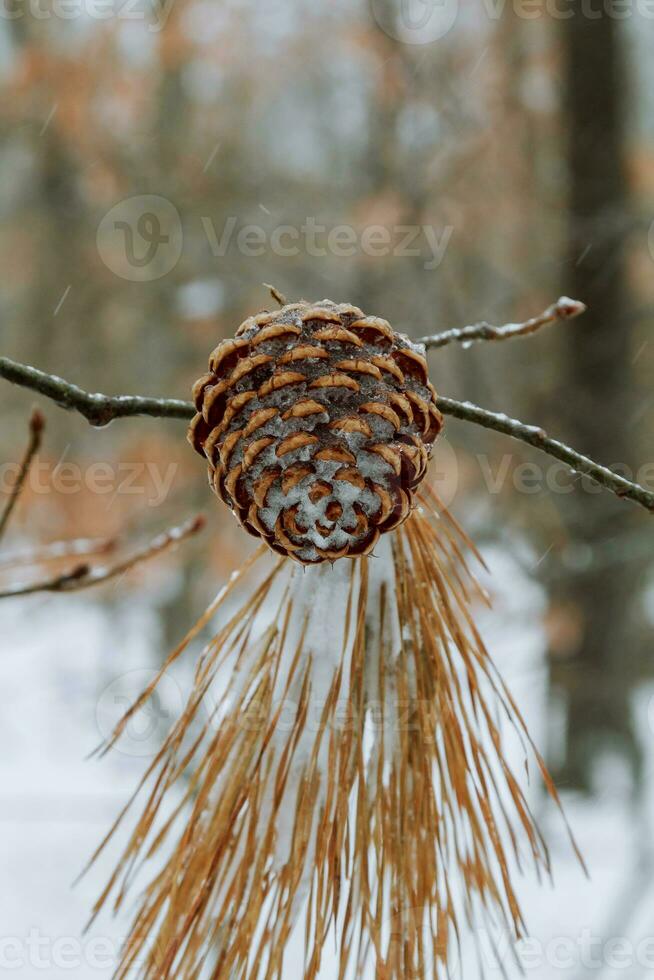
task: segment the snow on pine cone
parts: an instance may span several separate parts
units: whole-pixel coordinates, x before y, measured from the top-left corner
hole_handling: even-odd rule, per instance
[[[302,301],[248,318],[239,328],[234,339],[221,342],[210,356],[209,371],[193,387],[197,413],[189,428],[189,442],[208,460],[210,483],[248,532],[264,539],[273,550],[306,564],[371,553],[381,534],[400,525],[411,512],[413,491],[424,477],[432,445],[442,426],[422,347],[395,332],[384,319],[364,315],[359,308],[326,300],[313,304]]]

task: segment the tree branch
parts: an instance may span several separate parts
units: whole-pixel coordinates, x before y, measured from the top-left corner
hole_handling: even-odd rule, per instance
[[[57,563],[70,558],[95,557],[115,551],[117,544],[117,537],[106,538],[86,538],[56,541],[31,549],[27,548],[5,554],[0,559],[0,573],[6,568],[25,567]]]
[[[80,564],[71,571],[43,581],[13,586],[4,591],[0,591],[0,599],[17,597],[42,592],[67,592],[76,591],[100,584],[121,576],[140,563],[153,557],[172,546],[199,532],[204,526],[205,522],[203,516],[196,516],[183,524],[173,528],[155,537],[149,544],[126,559],[111,566],[91,568],[87,563]]]
[[[542,428],[525,424],[502,413],[494,413],[479,407],[469,402],[459,402],[448,398],[438,397],[438,406],[441,412],[507,435],[534,447],[567,464],[574,472],[583,473],[620,498],[630,499],[650,511],[654,511],[654,493],[639,485],[615,473],[608,468],[579,453],[557,440],[550,438]]]
[[[123,396],[90,395],[76,386],[5,358],[0,358],[0,376],[52,398],[62,407],[79,412],[95,425],[104,425],[116,418],[140,415],[190,420],[196,411],[192,403],[176,399]],[[609,469],[556,440],[549,438],[541,428],[524,424],[505,415],[488,411],[469,402],[460,402],[450,398],[439,397],[437,403],[439,410],[445,414],[503,433],[534,447],[567,464],[574,471],[583,473],[619,497],[630,499],[650,511],[654,510],[654,493],[614,473]],[[102,405],[99,415],[92,406]]]
[[[466,346],[479,341],[499,341],[528,336],[547,325],[572,319],[582,314],[586,309],[585,304],[567,297],[562,297],[541,314],[522,323],[512,323],[501,326],[493,326],[485,322],[450,330],[434,335],[419,338],[418,342],[423,344],[429,349],[441,348],[455,341]]]
[[[0,357],[0,376],[13,383],[39,393],[52,400],[62,408],[79,412],[93,426],[102,427],[117,418],[142,415],[187,419],[194,412],[190,403],[175,399],[161,399],[138,396],[109,396],[98,393],[89,393],[76,385],[27,365],[21,364],[5,357]]]
[[[45,423],[44,417],[38,410],[34,410],[30,418],[29,425],[30,435],[27,448],[20,466],[19,472],[0,516],[0,539],[2,538],[6,529],[23,487],[33,460],[41,444],[42,434]]]

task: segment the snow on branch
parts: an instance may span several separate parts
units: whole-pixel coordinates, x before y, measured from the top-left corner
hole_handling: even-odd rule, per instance
[[[30,389],[48,398],[64,409],[77,411],[93,426],[102,427],[117,418],[144,415],[185,419],[192,416],[193,408],[190,403],[175,399],[162,399],[139,396],[109,396],[98,393],[89,393],[76,385],[32,367],[14,361],[6,357],[0,357],[0,376],[16,385]]]
[[[541,314],[522,323],[511,323],[500,326],[493,326],[485,322],[453,329],[437,334],[419,338],[418,342],[424,344],[427,349],[440,348],[454,342],[461,343],[465,346],[481,341],[499,341],[532,335],[545,326],[575,318],[585,312],[586,306],[581,302],[565,297],[561,297]]]
[[[639,485],[615,473],[608,468],[577,452],[561,442],[552,438],[540,427],[526,424],[501,413],[495,413],[481,408],[469,402],[459,402],[452,399],[440,397],[437,402],[441,412],[504,434],[530,445],[567,464],[574,472],[587,475],[620,498],[628,499],[639,504],[647,510],[654,511],[654,493]]]
[[[71,570],[48,579],[12,586],[5,590],[0,590],[0,599],[9,598],[44,592],[66,592],[77,591],[121,577],[139,564],[157,555],[197,533],[203,528],[205,522],[203,516],[196,516],[179,525],[168,530],[154,538],[148,544],[125,559],[110,565],[93,567],[86,563],[80,564]]]

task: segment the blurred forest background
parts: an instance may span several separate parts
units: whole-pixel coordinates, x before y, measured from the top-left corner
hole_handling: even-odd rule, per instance
[[[578,449],[654,488],[654,231],[654,14],[645,3],[444,1],[439,10],[413,0],[354,0],[308,5],[297,0],[117,0],[6,0],[0,17],[0,352],[99,391],[186,397],[210,350],[247,316],[272,302],[261,282],[272,282],[290,298],[349,300],[414,336],[484,319],[497,324],[534,315],[564,292],[589,304],[585,317],[524,341],[434,352],[429,357],[437,390],[540,425]],[[490,560],[496,612],[484,619],[492,652],[521,700],[557,781],[594,877],[589,885],[574,868],[562,834],[542,800],[544,823],[553,836],[556,888],[542,892],[526,884],[529,932],[545,944],[551,937],[654,937],[654,649],[654,526],[644,513],[564,471],[557,463],[503,437],[450,420],[434,464],[434,480]],[[94,594],[14,600],[2,605],[2,800],[0,936],[17,939],[18,977],[44,976],[25,945],[31,929],[53,939],[77,936],[98,880],[67,888],[144,764],[142,751],[99,765],[82,761],[98,740],[98,704],[123,676],[156,666],[251,547],[229,513],[210,496],[202,467],[184,441],[184,423],[134,418],[94,431],[80,418],[43,404],[49,424],[38,485],[28,485],[0,570],[7,582],[23,549],[67,537],[121,535],[130,543],[202,509],[210,519],[203,537]],[[21,455],[32,396],[1,381],[0,463]],[[654,967],[617,967],[599,953],[599,965],[540,963],[534,977],[645,977]],[[48,977],[111,975],[84,958],[74,967],[51,961]],[[111,467],[101,493],[84,476],[100,460]]]

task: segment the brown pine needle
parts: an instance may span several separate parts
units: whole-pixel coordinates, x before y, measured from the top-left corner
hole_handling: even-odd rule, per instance
[[[535,867],[549,873],[549,856],[523,791],[504,759],[502,734],[494,718],[496,701],[528,747],[532,745],[519,712],[500,680],[475,629],[469,604],[483,594],[463,561],[466,536],[442,506],[436,512],[425,497],[429,518],[416,511],[398,532],[381,540],[378,557],[301,570],[287,560],[278,562],[231,615],[201,655],[190,699],[136,791],[144,795],[143,807],[115,871],[93,913],[110,901],[120,908],[137,874],[150,874],[116,976],[122,980],[136,967],[142,980],[195,980],[205,974],[219,980],[265,980],[288,976],[284,955],[290,934],[301,919],[306,951],[304,966],[293,964],[294,976],[316,978],[329,932],[335,933],[339,955],[338,978],[359,975],[370,958],[379,977],[402,980],[409,976],[448,977],[448,963],[465,921],[500,922],[517,938],[525,929],[512,875],[523,860],[523,842]],[[159,810],[173,784],[182,800],[164,821]],[[223,592],[200,621],[201,629],[227,598]],[[205,698],[216,686],[221,693],[208,710]],[[558,799],[539,755],[547,790]],[[177,658],[197,630],[170,657]],[[451,885],[463,882],[462,897]],[[133,710],[153,691],[152,684]]]

